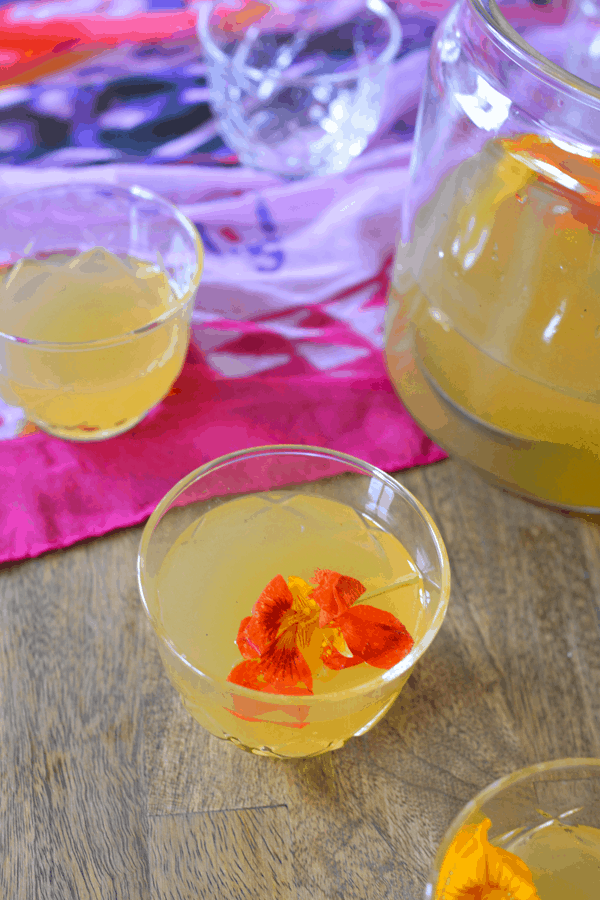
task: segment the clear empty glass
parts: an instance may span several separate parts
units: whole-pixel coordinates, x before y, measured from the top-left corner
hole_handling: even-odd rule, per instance
[[[84,441],[104,439],[129,429],[166,395],[182,367],[188,345],[191,310],[202,267],[202,244],[194,226],[171,204],[139,187],[128,189],[89,184],[43,188],[13,197],[2,205],[0,223],[0,394],[8,404],[22,408],[26,416],[43,430],[60,437]]]
[[[284,2],[275,3],[263,18],[238,30],[226,30],[219,14],[219,4],[202,4],[199,14],[199,35],[204,47],[211,85],[211,100],[225,137],[244,164],[292,178],[343,171],[353,159],[360,155],[378,126],[385,87],[391,64],[401,45],[400,21],[383,0],[349,3],[307,3],[291,12]],[[243,11],[246,1],[239,0],[230,7]]]

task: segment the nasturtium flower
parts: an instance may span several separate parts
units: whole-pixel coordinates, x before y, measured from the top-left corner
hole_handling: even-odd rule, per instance
[[[407,655],[413,646],[413,639],[399,620],[390,613],[367,605],[354,605],[366,589],[357,579],[327,570],[316,570],[311,584],[294,575],[286,581],[278,574],[265,588],[256,602],[251,615],[242,620],[236,642],[244,661],[233,668],[228,677],[229,681],[255,690],[292,695],[313,693],[313,676],[323,665],[334,671],[364,663],[387,670]]]
[[[502,139],[501,144],[513,160],[528,167],[530,174],[535,173],[535,181],[551,185],[553,193],[564,196],[568,201],[568,207],[563,211],[558,211],[560,204],[553,210],[553,231],[562,230],[575,231],[583,229],[596,233],[600,232],[600,159],[597,155],[586,157],[573,152],[549,139],[533,134],[528,134],[512,139]]]
[[[441,867],[435,896],[435,900],[539,900],[529,868],[517,855],[491,844],[486,837],[492,822],[486,818],[479,824],[466,827],[459,832],[448,849]]]

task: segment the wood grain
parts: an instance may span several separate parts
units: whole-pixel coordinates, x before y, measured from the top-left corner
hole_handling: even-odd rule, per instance
[[[498,491],[452,460],[397,476],[424,503],[440,527],[450,555],[454,582],[446,623],[387,717],[367,735],[353,740],[341,751],[311,760],[286,762],[253,757],[211,737],[184,711],[163,670],[137,595],[134,566],[139,529],[122,532],[0,571],[0,840],[3,851],[0,887],[8,900],[71,898],[264,898],[313,900],[419,900],[433,853],[452,817],[482,786],[521,765],[564,756],[600,756],[600,530],[598,525],[550,512]]]
[[[138,603],[130,577],[136,547],[131,535],[121,535],[26,563],[2,573],[3,647],[0,673],[3,701],[0,711],[2,734],[3,803],[11,806],[2,810],[4,859],[9,861],[2,873],[2,897],[39,897],[45,900],[128,898],[148,898],[147,822],[140,708],[144,688],[139,676],[147,636],[139,627]]]
[[[267,808],[234,810],[209,813],[154,816],[150,818],[150,861],[152,896],[156,900],[212,900],[216,897],[231,897],[237,900],[255,900],[262,897],[271,900],[292,900],[292,848],[288,812],[285,806]]]

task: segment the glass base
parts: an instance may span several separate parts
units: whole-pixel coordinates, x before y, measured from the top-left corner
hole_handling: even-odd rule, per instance
[[[305,752],[298,754],[291,754],[279,753],[268,747],[250,747],[245,745],[236,738],[232,736],[228,736],[214,735],[214,736],[231,743],[238,748],[251,754],[269,758],[285,760],[314,758],[337,749],[341,749],[347,742],[351,738],[346,738],[345,740],[335,741],[321,749],[311,752]]]
[[[114,437],[128,431],[145,419],[150,411],[149,410],[136,417],[125,420],[119,421],[111,428],[105,429],[84,426],[69,428],[51,425],[33,418],[30,421],[34,423],[38,428],[46,433],[59,438],[80,443],[99,441]]]
[[[308,734],[302,729],[280,725],[278,729],[273,722],[250,722],[241,724],[236,737],[224,724],[231,715],[231,711],[223,708],[210,714],[209,709],[181,696],[183,706],[198,723],[215,737],[229,742],[240,749],[255,755],[279,759],[297,759],[312,758],[342,748],[351,738],[362,736],[384,717],[397,698],[399,691],[395,692],[379,705],[372,716],[362,723],[349,733],[348,720],[344,719],[333,725],[327,722],[307,723]],[[265,737],[270,732],[275,732],[271,746],[260,743],[260,736]],[[344,736],[336,738],[330,738],[336,731]],[[400,686],[404,684],[408,677],[408,672]]]
[[[526,439],[493,426],[464,409],[444,392],[421,361],[413,357],[408,365],[403,359],[402,371],[395,370],[394,359],[387,357],[392,380],[405,407],[428,435],[450,453],[469,463],[490,483],[522,498],[558,511],[589,517],[600,516],[600,459],[593,451],[586,448]]]

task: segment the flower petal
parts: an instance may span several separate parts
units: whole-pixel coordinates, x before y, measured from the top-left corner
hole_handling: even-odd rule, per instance
[[[367,663],[378,668],[388,669],[404,658],[410,651],[414,644],[413,639],[401,622],[389,612],[367,605],[359,605],[339,615],[336,620],[336,624],[340,629],[352,654]]]
[[[324,636],[321,647],[320,658],[323,663],[329,668],[333,670],[339,670],[355,666],[363,663],[362,658],[353,656],[341,631],[338,627],[332,625],[328,628],[320,631]]]
[[[319,620],[319,627],[323,628],[338,616],[350,608],[366,589],[358,580],[349,576],[345,576],[330,570],[316,570],[313,579],[317,583],[311,597],[321,608]]]
[[[286,582],[281,575],[277,575],[267,585],[254,605],[252,615],[243,620],[238,635],[242,642],[242,646],[246,648],[250,645],[253,650],[252,657],[260,656],[266,652],[277,636],[284,614],[292,608],[293,602],[293,596]],[[243,656],[248,657],[238,642],[238,647]]]
[[[523,861],[514,854],[490,844],[487,838],[487,833],[491,823],[489,819],[484,819],[481,823],[464,827],[457,835],[448,849],[441,867],[436,892],[436,900],[500,900],[509,896],[515,900],[539,900],[530,871]]]
[[[265,692],[294,695],[312,694],[312,673],[303,656],[296,647],[283,647],[274,642],[271,648],[258,659],[246,660],[234,667],[227,677],[228,681],[252,689]]]
[[[249,722],[263,722],[289,728],[301,729],[308,725],[307,719],[310,711],[309,706],[305,705],[292,706],[288,705],[279,705],[268,702],[261,701],[239,695],[233,695],[233,703],[234,709],[229,710],[232,715]],[[274,716],[280,716],[277,720]]]
[[[251,659],[256,658],[259,653],[258,649],[249,639],[247,633],[247,629],[252,619],[251,615],[243,619],[242,619],[236,639],[237,646],[242,656],[246,659]]]
[[[468,826],[459,831],[446,853],[440,870],[436,892],[436,900],[467,900],[475,895],[474,890],[487,885],[486,842],[485,836],[491,822],[487,819],[481,824]]]
[[[533,900],[538,896],[535,888],[530,870],[521,859],[509,851],[490,845],[487,858],[488,879],[491,886],[501,891],[515,900]]]
[[[363,663],[364,661],[360,656],[346,656],[341,653],[332,645],[328,643],[324,647],[321,654],[321,659],[328,668],[334,670],[339,670],[352,667]]]

